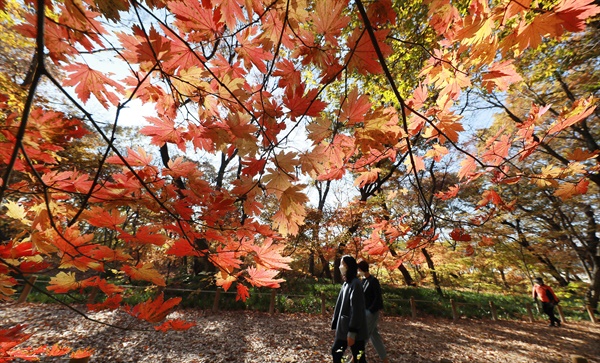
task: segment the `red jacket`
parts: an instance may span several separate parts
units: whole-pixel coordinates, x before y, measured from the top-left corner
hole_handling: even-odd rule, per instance
[[[543,302],[547,303],[550,302],[557,303],[560,301],[559,300],[555,294],[550,286],[544,285],[534,284],[532,292],[532,296],[534,299],[538,298]]]

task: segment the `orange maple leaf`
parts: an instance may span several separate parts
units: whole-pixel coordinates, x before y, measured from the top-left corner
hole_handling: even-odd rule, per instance
[[[91,348],[83,348],[75,351],[70,354],[70,358],[76,359],[80,359],[89,357],[93,354],[95,350]]]
[[[153,267],[153,263],[143,263],[139,262],[136,266],[125,265],[120,269],[133,279],[136,280],[142,280],[151,282],[158,286],[166,286],[164,277],[156,270]]]
[[[140,303],[130,309],[125,309],[128,313],[137,318],[143,320],[153,323],[157,323],[165,319],[165,318],[175,306],[179,304],[182,298],[180,297],[171,298],[164,302],[164,295],[162,292],[154,301],[150,300]]]
[[[242,300],[241,301],[245,302],[248,297],[250,296],[248,287],[240,283],[239,282],[236,286],[237,293],[236,297],[236,301]]]
[[[113,74],[92,70],[88,65],[80,63],[73,63],[64,67],[65,71],[70,73],[68,77],[62,82],[66,86],[75,86],[75,91],[81,100],[85,103],[89,100],[91,94],[93,94],[104,107],[108,109],[109,103],[114,106],[118,106],[119,100],[118,95],[106,88],[109,86],[119,93],[124,91],[124,87],[119,83],[108,77]]]
[[[101,303],[91,304],[86,305],[87,309],[92,312],[98,312],[106,310],[113,310],[117,309],[121,305],[122,299],[122,295],[116,294],[108,297]]]
[[[289,264],[293,259],[290,257],[286,257],[282,256],[282,252],[285,246],[281,245],[273,245],[273,241],[271,238],[267,238],[263,243],[262,246],[253,245],[252,248],[256,254],[254,259],[257,265],[269,269],[283,269],[290,270]]]
[[[482,84],[488,92],[492,92],[495,86],[500,91],[506,91],[511,84],[521,81],[522,77],[517,72],[513,65],[513,59],[508,61],[500,62],[495,62],[482,77]]]
[[[254,286],[260,287],[280,288],[280,283],[286,281],[283,279],[273,279],[280,271],[275,270],[260,268],[248,267],[247,271],[249,276],[245,278],[249,282]]]
[[[179,331],[185,331],[198,324],[195,322],[190,322],[180,319],[171,319],[164,322],[160,325],[153,328],[158,331],[166,332],[170,330]]]
[[[315,7],[311,15],[312,20],[317,34],[322,34],[326,42],[335,46],[339,45],[338,44],[337,36],[341,34],[342,29],[347,25],[350,19],[347,15],[342,15],[342,11],[346,8],[346,1],[336,1],[333,0],[329,1],[317,1]]]
[[[240,45],[235,49],[238,54],[244,61],[244,66],[248,71],[252,65],[256,66],[261,73],[267,73],[266,62],[272,60],[274,56],[272,52],[267,51],[262,45],[254,39],[258,35],[259,29],[257,26],[250,26],[238,33],[236,37]]]

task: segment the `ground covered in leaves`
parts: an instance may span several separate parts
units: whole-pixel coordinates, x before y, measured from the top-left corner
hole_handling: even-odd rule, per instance
[[[60,305],[21,304],[17,305],[0,305],[0,329],[20,323],[28,324],[28,331],[34,334],[28,342],[33,345],[58,343],[77,348],[91,347],[96,350],[90,362],[214,363],[229,362],[310,362],[321,363],[330,361],[329,352],[333,338],[329,316],[296,314],[271,314],[245,311],[214,313],[196,310],[175,311],[169,317],[194,321],[198,324],[187,331],[162,333],[151,330],[143,324],[120,312],[105,312],[90,314],[88,319]],[[600,363],[600,325],[588,322],[568,323],[559,328],[549,328],[541,321],[533,323],[512,321],[463,320],[455,322],[446,319],[426,318],[382,317],[380,332],[385,340],[391,362],[438,362],[443,361],[460,362],[571,362],[571,355],[580,355],[592,362]],[[367,360],[372,363],[380,361],[369,343],[367,351]],[[62,360],[45,360],[44,362],[66,362]]]

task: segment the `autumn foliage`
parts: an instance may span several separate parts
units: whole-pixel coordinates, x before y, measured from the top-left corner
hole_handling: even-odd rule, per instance
[[[523,78],[513,62],[548,39],[557,39],[585,29],[587,20],[600,12],[592,0],[562,0],[557,2],[501,1],[491,5],[487,1],[456,2],[433,0],[417,4],[427,11],[420,27],[430,33],[427,54],[410,90],[402,89],[390,62],[399,47],[418,47],[398,35],[402,2],[383,1],[238,0],[166,1],[160,0],[34,1],[16,2],[0,0],[0,10],[18,21],[2,20],[9,33],[30,43],[27,69],[17,78],[0,86],[0,196],[3,208],[3,231],[0,249],[0,299],[11,299],[19,277],[37,272],[51,275],[48,290],[57,294],[96,289],[103,294],[103,303],[88,305],[91,310],[120,308],[162,330],[190,328],[187,322],[163,319],[179,301],[160,296],[132,307],[122,304],[122,289],[111,275],[159,288],[168,285],[168,277],[155,266],[166,260],[206,258],[216,267],[215,284],[227,290],[234,284],[240,300],[248,297],[248,286],[277,288],[284,281],[277,275],[294,260],[283,251],[288,238],[298,234],[308,213],[307,185],[351,177],[358,189],[381,184],[393,173],[417,177],[427,166],[459,153],[458,183],[435,193],[440,200],[453,199],[465,185],[488,176],[495,185],[536,182],[562,199],[587,193],[590,173],[597,173],[597,165],[582,162],[597,157],[597,152],[574,150],[568,166],[549,166],[541,173],[513,167],[512,159],[525,160],[548,142],[593,113],[597,103],[593,97],[578,99],[555,116],[551,127],[538,132],[549,107],[533,104],[526,120],[485,140],[479,151],[462,148],[459,138],[466,133],[457,107],[466,90],[477,88],[490,92],[504,92]],[[420,226],[380,218],[372,227],[373,233],[361,246],[367,254],[389,256],[389,241],[404,240],[408,250],[422,248],[440,236],[432,220],[424,218]],[[143,125],[138,132],[149,141],[142,148],[123,141],[116,130],[124,121]],[[74,142],[93,135],[99,143],[85,152],[95,156],[86,168],[71,149]],[[479,208],[490,204],[509,210],[512,206],[493,185],[483,193]],[[381,95],[365,91],[370,77],[383,78],[394,102],[382,102]],[[202,154],[219,168],[215,179],[198,165]],[[458,227],[448,234],[454,241],[472,242],[469,232]],[[15,343],[23,338],[17,329],[1,333]],[[59,107],[43,98],[52,93],[64,101]],[[1,354],[13,357],[23,354],[5,345]],[[397,269],[402,258],[390,256],[386,264]],[[275,200],[276,209],[267,212],[268,197]],[[125,112],[143,106],[150,114]],[[517,156],[510,153],[515,144],[521,145]]]

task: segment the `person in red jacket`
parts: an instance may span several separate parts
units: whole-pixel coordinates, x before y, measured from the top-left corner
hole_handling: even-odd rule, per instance
[[[539,298],[542,304],[542,309],[545,314],[548,315],[551,327],[558,326],[558,328],[561,324],[560,320],[554,315],[554,307],[558,304],[559,300],[550,286],[545,285],[541,277],[536,277],[532,292],[532,297],[537,304],[537,299]]]

